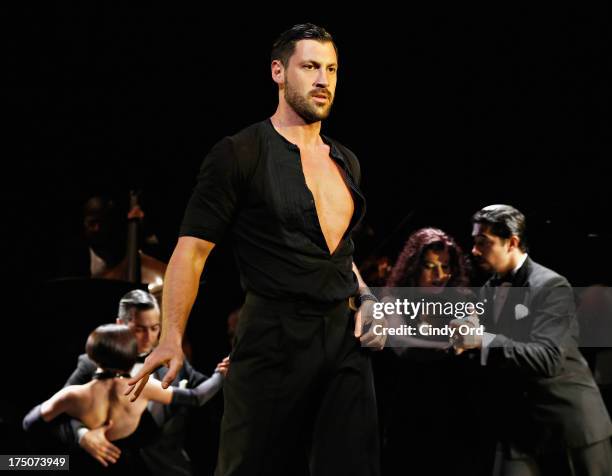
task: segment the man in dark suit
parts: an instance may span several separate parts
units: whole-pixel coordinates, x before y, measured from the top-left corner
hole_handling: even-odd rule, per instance
[[[472,252],[477,262],[483,269],[495,273],[482,289],[481,297],[487,306],[487,312],[481,321],[486,331],[483,336],[471,335],[453,337],[453,344],[457,353],[474,348],[479,348],[487,396],[483,403],[495,421],[493,431],[498,442],[495,459],[494,475],[576,475],[603,476],[612,474],[612,460],[609,437],[612,433],[610,419],[588,366],[577,346],[578,329],[571,286],[565,278],[528,258],[525,236],[525,216],[509,205],[491,205],[480,210],[472,217],[474,245]]]
[[[149,402],[147,410],[143,416],[138,430],[144,434],[143,446],[138,451],[138,456],[152,475],[192,475],[192,469],[190,460],[184,448],[187,422],[190,414],[189,406],[174,397],[171,405],[164,405],[154,402]],[[160,331],[160,311],[155,297],[141,290],[134,290],[126,294],[120,301],[117,323],[129,326],[137,340],[139,359],[132,371],[132,375],[141,368],[145,358],[156,345]],[[105,434],[112,422],[100,428],[89,430],[76,420],[70,422],[73,431],[64,433],[74,436],[76,443],[104,466],[114,463],[121,457],[120,449],[107,440]],[[97,365],[85,354],[79,355],[77,368],[67,381],[65,385],[77,385],[89,382],[96,371]],[[171,385],[177,387],[194,388],[208,378],[196,370],[187,361]],[[162,381],[168,369],[161,366],[153,375]],[[213,388],[214,393],[220,386],[220,378]]]

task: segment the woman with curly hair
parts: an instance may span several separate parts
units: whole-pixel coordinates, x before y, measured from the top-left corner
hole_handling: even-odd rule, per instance
[[[411,287],[432,288],[436,291],[445,286],[451,287],[468,286],[468,265],[461,249],[453,239],[443,231],[436,228],[423,228],[413,233],[406,242],[391,272],[387,282],[387,287]]]
[[[394,373],[395,395],[385,419],[384,474],[403,474],[419,460],[430,476],[454,474],[478,474],[474,464],[475,452],[464,450],[457,438],[463,441],[479,438],[478,424],[471,428],[461,428],[458,435],[451,434],[452,410],[459,408],[461,413],[457,418],[470,421],[471,401],[465,383],[469,356],[455,356],[446,336],[431,337],[417,333],[418,337],[400,337],[388,342],[399,357]],[[423,228],[413,233],[406,242],[387,280],[386,299],[402,299],[444,302],[471,302],[476,298],[468,289],[468,264],[459,245],[448,234],[436,228]],[[411,321],[403,321],[419,329],[422,325],[438,327],[446,326],[452,317],[420,314]],[[403,318],[394,316],[391,321]]]

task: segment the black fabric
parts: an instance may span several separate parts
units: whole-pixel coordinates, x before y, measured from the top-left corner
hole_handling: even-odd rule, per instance
[[[359,188],[360,172],[358,161],[352,152],[335,141],[324,136],[321,137],[330,147],[330,156],[337,164],[352,195],[355,207],[349,228],[335,250],[330,253],[320,227],[313,197],[306,184],[302,168],[299,148],[289,142],[275,130],[269,119],[250,127],[231,137],[226,137],[214,146],[203,162],[195,189],[187,207],[180,232],[180,236],[192,236],[218,244],[227,233],[232,240],[244,290],[273,299],[306,299],[323,302],[332,302],[342,300],[355,293],[358,285],[352,270],[352,257],[354,248],[350,233],[365,214],[365,200]]]
[[[221,429],[221,437],[217,471],[217,476],[260,475],[272,476],[379,475],[379,458],[377,417],[369,350],[362,348],[353,334],[354,322],[347,302],[326,306],[274,301],[248,294],[241,312],[230,368],[224,384],[225,409]]]
[[[493,476],[612,476],[612,448],[609,438],[585,447],[571,449],[562,447],[552,452],[543,452],[517,459],[512,457],[500,447],[496,453],[496,458]]]
[[[24,417],[22,426],[25,431],[31,431],[35,432],[45,427],[47,423],[42,419],[41,408],[41,404],[38,404]]]
[[[215,372],[212,377],[193,388],[173,388],[173,391],[171,403],[174,405],[179,405],[195,407],[202,406],[212,398],[221,389],[223,382],[222,374]]]
[[[537,451],[556,452],[563,448],[581,448],[606,439],[612,434],[612,425],[601,396],[585,360],[577,349],[577,330],[572,290],[566,279],[528,258],[513,278],[512,294],[508,296],[497,320],[490,318],[493,302],[493,291],[488,283],[483,287],[481,299],[487,298],[487,311],[482,320],[487,331],[495,334],[481,379],[487,386],[487,412],[495,423],[491,429],[502,443],[510,458],[521,459],[524,455],[533,456]],[[515,314],[517,305],[523,306],[529,313],[519,319]]]
[[[448,343],[448,336],[434,336],[417,337],[389,336],[386,343],[399,358],[385,363],[383,372],[391,376],[385,384],[389,393],[383,409],[383,474],[388,475],[410,474],[407,463],[416,468],[426,468],[426,476],[469,476],[490,475],[490,462],[487,458],[494,448],[488,441],[488,431],[478,403],[481,396],[478,368],[473,364],[478,355],[466,352],[456,356],[451,348],[441,349],[418,347],[420,341],[426,344],[437,343]],[[476,302],[477,297],[468,289],[448,287],[438,294],[423,294],[418,288],[398,290],[385,299],[407,299],[412,303],[424,299],[432,303]],[[447,326],[450,320],[447,316],[419,315],[410,324],[418,327],[422,322],[440,329]]]
[[[148,409],[143,413],[137,432],[149,434],[150,438],[130,438],[132,449],[135,445],[133,441],[138,441],[140,445],[137,456],[131,456],[142,461],[151,474],[160,476],[170,474],[187,476],[192,474],[192,467],[191,462],[184,448],[188,424],[193,418],[190,408],[179,405],[162,405],[151,401],[149,406],[161,420],[161,425],[157,426],[151,417],[151,413]],[[78,357],[78,366],[65,385],[77,385],[89,382],[95,373],[97,366],[85,353]],[[187,388],[194,388],[208,378],[193,368],[186,359],[176,379],[170,384],[176,388],[181,380],[187,380]],[[77,430],[84,425],[77,420],[72,419],[61,424],[65,436],[64,443],[70,445],[74,451],[81,452],[78,442]],[[161,381],[168,370],[166,366],[155,370],[154,376]],[[82,456],[85,461],[92,458],[86,454]],[[142,432],[141,427],[146,424],[146,431]]]
[[[130,373],[126,372],[118,372],[106,370],[107,371],[97,371],[92,377],[92,379],[99,380],[104,380],[116,378],[120,377],[127,378],[131,378],[131,377]]]

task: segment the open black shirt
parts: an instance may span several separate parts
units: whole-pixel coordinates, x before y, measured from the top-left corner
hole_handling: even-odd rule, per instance
[[[323,141],[330,146],[330,156],[337,164],[353,198],[354,212],[348,228],[334,252],[330,253],[320,226],[313,197],[305,182],[299,148],[288,141],[274,129],[268,118],[216,143],[203,161],[196,186],[187,207],[179,236],[191,236],[217,243],[227,234],[232,241],[244,290],[266,297],[284,300],[301,299],[318,302],[331,302],[345,299],[356,292],[358,285],[352,269],[352,257],[354,249],[351,232],[360,221],[365,213],[365,200],[358,186],[360,179],[360,168],[356,157],[351,151],[335,141],[322,135]]]

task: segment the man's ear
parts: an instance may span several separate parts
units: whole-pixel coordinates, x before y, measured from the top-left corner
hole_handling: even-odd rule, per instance
[[[511,251],[515,249],[518,249],[520,244],[520,238],[516,235],[512,235],[509,240],[509,251]]]
[[[273,81],[279,85],[283,85],[285,81],[285,68],[280,60],[273,60],[271,64],[271,73]]]

